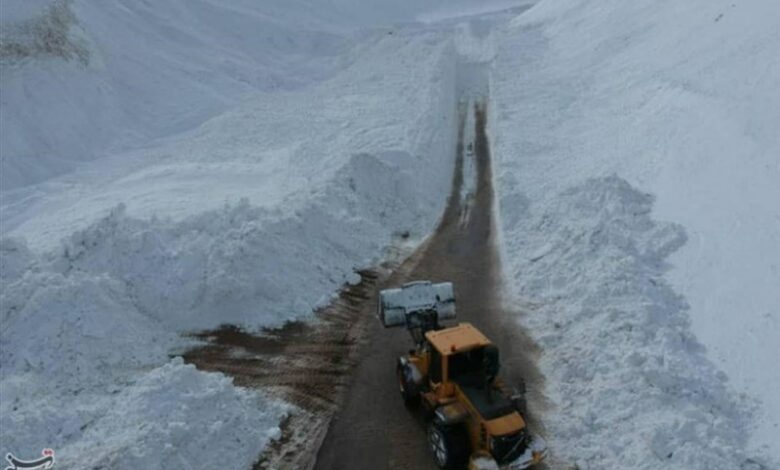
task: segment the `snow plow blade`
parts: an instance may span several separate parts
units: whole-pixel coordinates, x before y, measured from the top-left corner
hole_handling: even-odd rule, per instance
[[[445,282],[434,284],[429,281],[416,281],[405,284],[400,288],[387,289],[380,291],[377,314],[384,327],[407,326],[407,317],[411,314],[422,311],[436,311],[437,320],[442,320],[455,318],[455,300],[452,282]]]

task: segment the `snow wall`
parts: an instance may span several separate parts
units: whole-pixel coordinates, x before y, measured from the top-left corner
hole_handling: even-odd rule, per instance
[[[58,462],[70,468],[248,467],[265,444],[278,435],[278,424],[290,407],[234,386],[223,375],[199,372],[168,355],[187,343],[179,334],[231,323],[254,329],[308,316],[355,276],[354,270],[377,263],[397,235],[405,232],[418,241],[435,227],[451,184],[456,130],[456,49],[449,37],[433,31],[393,35],[384,30],[369,34],[339,60],[344,72],[327,77],[308,77],[306,86],[246,92],[238,104],[187,131],[149,142],[145,147],[103,156],[69,175],[41,181],[34,168],[3,162],[4,167],[23,173],[15,187],[3,191],[2,304],[0,435],[4,450],[24,457],[47,446],[56,449]],[[63,57],[36,57],[4,65],[3,73],[28,75],[44,81],[52,78],[49,68],[80,66]],[[102,27],[111,29],[111,15],[124,16],[120,6],[85,2],[72,5],[75,21],[88,25],[91,15],[107,15]],[[126,37],[117,34],[110,45],[91,38],[106,60],[126,60],[105,50],[123,47]],[[67,93],[76,106],[92,107],[92,85]],[[160,53],[192,38],[161,29],[170,38],[158,45]],[[27,76],[3,84],[3,95],[17,99],[22,92],[13,87],[30,80]],[[41,85],[41,102],[61,103],[50,95],[57,86]],[[11,124],[30,130],[25,116],[9,114]],[[47,145],[69,146],[52,135]],[[102,101],[94,109],[115,109]],[[98,80],[113,80],[98,70]]]
[[[546,416],[547,433],[558,464],[583,469],[609,468],[650,469],[776,468],[768,459],[779,458],[777,392],[780,381],[776,360],[780,336],[777,293],[780,238],[778,140],[780,73],[777,50],[780,12],[776,2],[735,3],[731,2],[613,1],[546,0],[519,17],[504,30],[491,78],[491,117],[507,289],[525,311],[519,318],[542,346],[541,366],[551,407]]]

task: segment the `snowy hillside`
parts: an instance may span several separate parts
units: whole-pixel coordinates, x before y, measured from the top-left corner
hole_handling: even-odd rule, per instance
[[[750,457],[766,451],[780,459],[780,370],[776,363],[780,347],[780,99],[780,10],[778,2],[649,2],[550,0],[541,2],[508,26],[495,65],[492,95],[503,228],[509,288],[528,302],[533,313],[523,317],[545,350],[542,367],[548,379],[548,392],[558,408],[548,426],[558,448],[583,468],[649,468],[662,464],[667,468],[738,468]],[[738,410],[751,407],[757,426],[751,440],[744,438],[755,427]],[[729,391],[748,396],[739,404],[729,397]]]
[[[6,130],[0,147],[5,159],[2,185],[6,189],[35,183],[73,169],[78,163],[133,148],[149,147],[149,141],[187,130],[242,102],[246,94],[255,91],[275,92],[299,89],[341,71],[355,56],[347,52],[361,42],[364,27],[410,18],[412,5],[419,9],[442,1],[396,2],[392,8],[382,7],[383,2],[361,2],[332,0],[303,2],[235,0],[228,2],[209,0],[175,0],[152,4],[144,2],[100,2],[53,0],[3,0],[2,9],[3,107],[0,114]]]
[[[540,363],[550,407],[541,413],[555,466],[580,468],[760,469],[780,461],[780,369],[776,365],[780,332],[780,2],[542,0],[520,15],[522,1],[372,0],[172,0],[166,1],[0,0],[0,35],[0,451],[27,456],[52,446],[66,468],[250,468],[293,406],[239,387],[221,374],[201,372],[173,357],[192,342],[185,334],[231,322],[253,331],[310,316],[361,268],[377,264],[402,234],[419,243],[436,226],[452,183],[459,99],[476,72],[489,78],[489,123],[506,289],[523,306],[519,321],[542,347]]]
[[[186,130],[238,103],[244,94],[258,90],[292,89],[322,77],[341,66],[337,54],[345,48],[345,39],[300,14],[300,21],[312,29],[300,30],[271,16],[278,3],[258,7],[255,2],[233,2],[229,7],[216,2],[165,2],[153,5],[139,2],[3,2],[4,73],[2,117],[7,131],[1,147],[6,160],[2,183],[7,188],[34,183],[74,168],[77,162],[103,157],[107,152],[148,145],[150,140]],[[45,47],[37,36],[50,37],[59,34],[62,45]],[[41,14],[29,4],[53,3]],[[9,53],[9,43],[24,46],[20,54]],[[223,32],[224,25],[230,25],[231,35]],[[61,55],[72,60],[56,60]],[[268,45],[258,49],[258,42]]]
[[[422,31],[400,39],[383,29],[359,32],[337,24],[344,36],[360,36],[342,50],[328,46],[342,40],[297,30],[310,12],[286,11],[281,5],[264,4],[277,29],[258,27],[266,16],[245,11],[256,2],[170,2],[160,8],[137,3],[72,2],[42,12],[44,17],[69,6],[78,41],[90,52],[90,61],[47,56],[3,58],[3,156],[2,251],[2,371],[0,412],[2,449],[22,456],[52,446],[62,462],[125,468],[149,467],[153,461],[203,464],[219,461],[228,468],[247,467],[277,430],[277,425],[288,407],[235,388],[222,376],[198,372],[167,356],[187,343],[179,334],[230,322],[252,328],[276,325],[325,304],[355,269],[379,260],[397,232],[423,236],[438,218],[450,184],[455,140],[455,51],[447,35]],[[258,78],[263,85],[235,83],[243,72]],[[89,165],[69,167],[72,158],[93,160]],[[16,4],[3,2],[3,22],[11,20],[4,12]],[[221,416],[215,419],[204,410],[205,403]],[[23,91],[37,81],[37,93]],[[131,135],[126,142],[116,131]]]

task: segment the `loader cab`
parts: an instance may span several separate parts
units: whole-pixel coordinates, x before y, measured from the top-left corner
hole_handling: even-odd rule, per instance
[[[461,426],[468,438],[468,449],[486,451],[499,465],[505,465],[516,460],[527,451],[531,442],[527,433],[525,420],[518,411],[517,403],[502,389],[503,383],[497,377],[499,370],[499,350],[480,332],[467,322],[454,327],[426,333],[429,349],[429,361],[428,376],[432,391],[423,395],[430,406],[437,409],[434,422],[447,426]],[[530,452],[531,459],[541,460],[542,454]]]
[[[491,344],[465,351],[459,352],[449,357],[449,373],[450,379],[461,384],[471,384],[480,385],[492,383],[498,373],[499,368],[498,355],[498,348]]]
[[[463,385],[481,386],[492,382],[498,372],[498,349],[480,332],[469,323],[462,323],[457,326],[439,330],[426,332],[425,337],[429,347],[430,360],[428,369],[429,373],[429,379],[432,384],[445,384],[453,382]]]
[[[485,420],[492,420],[516,413],[516,404],[495,389],[495,381],[500,368],[498,348],[494,345],[475,328],[466,322],[455,327],[427,333],[426,337],[430,346],[428,376],[436,400],[440,403],[446,402],[456,395],[460,395],[468,401],[475,412]]]
[[[524,469],[543,460],[546,454],[546,445],[542,439],[528,434],[522,413],[523,393],[508,389],[505,382],[498,378],[499,364],[498,349],[478,330],[468,323],[442,329],[439,322],[455,318],[455,298],[452,284],[447,282],[435,284],[428,281],[419,281],[405,284],[400,288],[380,290],[377,314],[384,327],[404,327],[410,332],[416,347],[397,359],[396,374],[399,391],[405,405],[412,408],[421,408],[424,416],[428,421],[428,442],[437,465],[442,469],[461,468],[469,461],[469,468],[479,467]]]

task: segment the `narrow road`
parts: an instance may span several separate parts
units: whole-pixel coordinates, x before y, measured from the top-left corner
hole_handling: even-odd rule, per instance
[[[396,358],[413,345],[405,329],[383,329],[375,316],[377,290],[414,280],[451,281],[455,283],[459,320],[472,322],[501,347],[503,376],[512,386],[523,377],[528,385],[530,412],[541,410],[542,377],[534,365],[538,350],[515,322],[515,312],[507,311],[500,294],[501,281],[499,259],[494,238],[495,227],[490,149],[486,131],[486,110],[476,104],[472,110],[465,106],[460,110],[460,126],[452,188],[444,215],[435,233],[410,256],[402,247],[381,266],[360,272],[361,283],[343,288],[338,298],[308,322],[292,322],[279,329],[253,333],[229,326],[193,334],[204,343],[182,354],[183,359],[203,370],[222,372],[232,377],[237,385],[260,389],[298,407],[282,425],[282,437],[263,450],[253,470],[282,469],[362,470],[367,469],[435,469],[426,444],[425,423],[405,408],[398,394],[394,371]],[[534,433],[543,431],[532,413],[528,421]],[[464,181],[464,175],[477,179]]]
[[[459,321],[470,321],[501,347],[502,374],[511,386],[524,376],[529,390],[531,407],[541,402],[542,377],[535,365],[538,348],[516,324],[514,312],[507,311],[501,297],[501,279],[500,260],[495,240],[494,195],[489,142],[486,131],[487,115],[484,105],[478,104],[472,109],[463,109],[452,189],[442,220],[435,233],[389,280],[397,284],[413,280],[452,281],[455,285]],[[373,320],[364,328],[365,342],[360,351],[352,382],[346,391],[342,406],[333,419],[317,456],[316,470],[370,469],[436,469],[427,447],[424,422],[404,406],[398,392],[394,371],[396,359],[413,345],[405,329],[383,329],[378,320]],[[472,194],[462,197],[464,159],[474,158],[477,180]],[[474,112],[474,132],[464,132],[466,113]],[[539,421],[531,414],[530,425],[536,433],[541,431]],[[464,142],[465,134],[474,135],[473,142]]]

